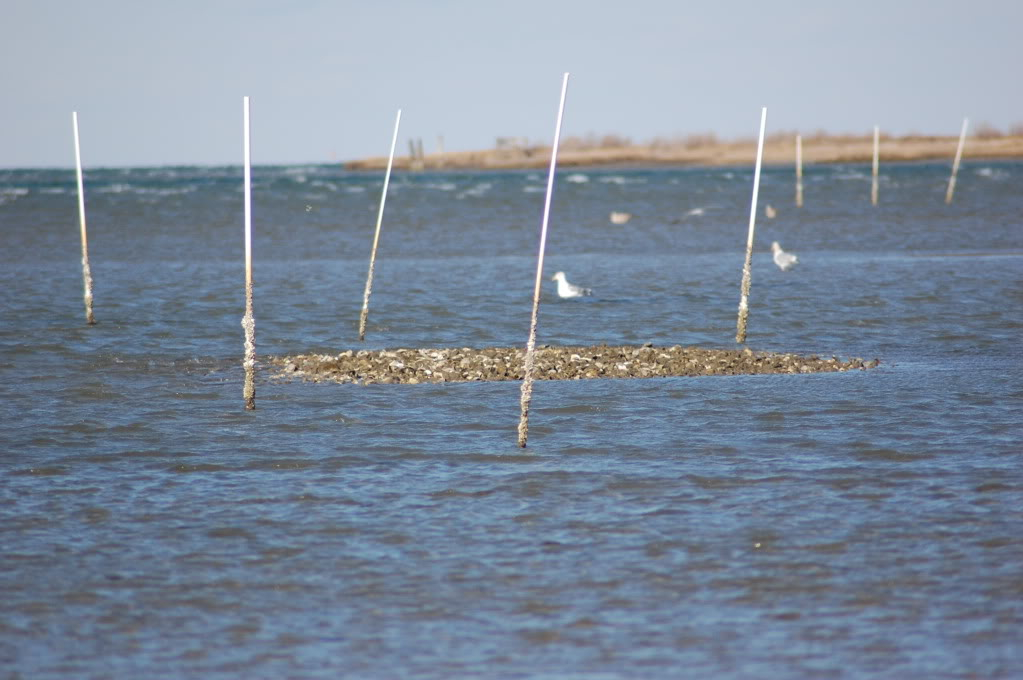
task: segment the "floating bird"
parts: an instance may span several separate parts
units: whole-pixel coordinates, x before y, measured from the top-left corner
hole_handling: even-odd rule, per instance
[[[592,295],[592,290],[588,288],[583,287],[569,283],[563,271],[559,271],[552,276],[552,280],[557,281],[557,292],[560,298],[571,298]]]
[[[773,219],[776,217],[777,213],[776,209],[772,205],[768,204],[765,207],[765,214],[768,219]]]
[[[624,224],[628,222],[632,217],[631,213],[626,212],[612,211],[610,214],[610,221],[614,224]]]
[[[777,241],[773,241],[771,246],[773,254],[773,258],[776,265],[783,271],[785,271],[791,268],[798,263],[798,257],[794,254],[785,252],[781,247]]]

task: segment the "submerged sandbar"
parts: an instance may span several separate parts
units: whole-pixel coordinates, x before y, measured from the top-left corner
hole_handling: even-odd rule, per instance
[[[863,370],[877,366],[878,360],[826,358],[786,353],[756,352],[749,349],[713,349],[680,346],[658,347],[648,343],[642,346],[543,346],[536,349],[534,378],[540,380],[570,380],[600,378],[635,378],[778,374],[799,374]],[[334,354],[303,354],[268,358],[275,378],[299,379],[313,382],[406,384],[522,380],[525,352],[524,348],[450,348],[367,350],[349,350]]]

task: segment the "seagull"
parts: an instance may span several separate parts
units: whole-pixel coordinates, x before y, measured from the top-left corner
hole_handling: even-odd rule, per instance
[[[627,212],[612,211],[609,216],[610,221],[615,224],[619,225],[627,223],[631,219],[632,215]]]
[[[583,287],[569,283],[563,271],[559,271],[552,276],[552,280],[557,281],[557,292],[560,298],[571,298],[592,295],[592,290],[588,288]]]
[[[783,271],[785,271],[791,268],[798,263],[798,257],[794,254],[785,252],[781,247],[777,241],[773,241],[771,246],[773,254],[773,258],[776,265]]]

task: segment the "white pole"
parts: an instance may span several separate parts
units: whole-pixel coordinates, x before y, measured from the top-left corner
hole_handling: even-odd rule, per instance
[[[569,77],[567,71],[563,76],[563,80],[553,142],[545,202],[543,212],[530,327],[524,366],[524,376],[521,389],[520,404],[520,419],[518,427],[518,445],[524,448],[527,442],[528,430],[528,414],[531,398],[533,378],[535,343],[539,305],[542,282],[545,247],[555,176],[556,164]]]
[[[255,409],[255,390],[254,383],[255,361],[255,334],[253,312],[252,253],[251,232],[251,175],[250,132],[250,99],[246,95],[243,99],[244,174],[245,281],[245,314],[241,323],[245,332],[243,367],[245,371],[243,394],[246,410]]]
[[[95,324],[93,312],[93,283],[88,255],[86,217],[85,210],[83,175],[81,157],[78,119],[77,112],[72,113],[76,164],[77,186],[80,229],[85,312],[87,324]]]
[[[796,139],[796,203],[797,207],[803,207],[803,189],[802,144],[801,135],[797,134]]]
[[[879,163],[879,128],[876,124],[874,127],[873,146],[872,180],[871,193],[871,199],[872,205],[878,205],[878,185]]]
[[[392,168],[401,116],[400,108],[397,113],[383,186],[379,207],[368,272],[359,324],[359,341],[364,340],[374,270],[376,253],[380,234],[385,204]]]
[[[744,343],[746,339],[746,330],[748,318],[748,302],[751,280],[751,262],[754,239],[755,224],[763,151],[767,112],[767,108],[763,106],[762,111],[751,204],[747,245],[742,277],[740,302],[738,311],[736,343]]]
[[[958,171],[964,147],[968,123],[968,118],[964,118],[958,145],[949,182],[945,199],[946,204],[950,204],[952,200]]]

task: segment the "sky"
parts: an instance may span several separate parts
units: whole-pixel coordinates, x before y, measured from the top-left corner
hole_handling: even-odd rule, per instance
[[[1016,0],[859,0],[855,2],[632,0],[612,3],[589,0],[151,0],[0,0],[0,167],[74,167],[71,111],[78,111],[85,167],[237,165],[242,162],[242,98],[251,97],[253,164],[329,163],[388,154],[396,111],[403,110],[398,153],[407,152],[409,138],[420,138],[427,153],[437,150],[440,137],[447,152],[492,148],[498,136],[515,136],[546,144],[552,141],[563,72],[571,73],[562,136],[617,135],[639,143],[711,132],[723,139],[756,138],[762,105],[768,107],[767,131],[869,133],[876,123],[887,134],[958,134],[963,117],[1004,130],[1022,122],[1023,3]]]

